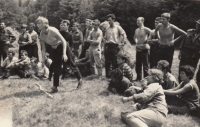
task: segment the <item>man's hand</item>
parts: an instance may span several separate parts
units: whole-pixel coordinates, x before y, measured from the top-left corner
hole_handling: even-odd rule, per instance
[[[5,45],[6,44],[8,44],[9,46],[10,42],[11,41],[6,41]]]
[[[182,53],[180,52],[178,56],[178,59],[181,60],[181,57]]]
[[[67,62],[68,58],[66,54],[63,54],[63,58],[64,62]]]

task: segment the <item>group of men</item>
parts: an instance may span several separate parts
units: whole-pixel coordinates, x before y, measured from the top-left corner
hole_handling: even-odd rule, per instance
[[[105,66],[106,78],[110,78],[112,70],[118,68],[117,59],[117,55],[120,51],[120,46],[123,46],[126,42],[127,38],[125,32],[121,26],[114,22],[116,18],[114,14],[109,14],[107,17],[108,26],[100,25],[100,21],[97,19],[94,20],[86,19],[85,24],[86,27],[84,31],[79,30],[79,23],[75,22],[72,24],[71,31],[69,31],[70,24],[70,20],[63,20],[60,24],[60,31],[54,27],[49,26],[48,18],[42,17],[38,17],[37,21],[37,27],[40,32],[39,40],[37,34],[34,30],[35,26],[34,22],[29,24],[29,29],[27,32],[27,25],[23,24],[21,27],[21,33],[18,40],[19,46],[19,60],[21,57],[21,52],[26,51],[29,58],[35,57],[39,62],[38,53],[38,41],[41,46],[42,60],[41,60],[44,66],[46,57],[48,57],[45,52],[49,52],[50,56],[53,61],[49,67],[49,80],[51,80],[52,72],[54,77],[52,92],[58,92],[59,78],[63,66],[62,77],[64,79],[69,67],[78,80],[78,88],[82,87],[82,72],[80,72],[82,67],[80,63],[83,59],[90,64],[86,67],[90,70],[90,74],[96,74],[96,69],[99,78],[102,78],[102,50],[105,58]],[[181,60],[180,65],[190,65],[196,68],[199,57],[199,49],[200,41],[199,30],[200,20],[197,21],[196,29],[188,30],[187,33],[174,25],[169,23],[171,17],[169,13],[165,13],[155,19],[155,29],[151,30],[144,26],[144,18],[140,16],[137,20],[138,27],[135,31],[134,38],[136,45],[136,66],[137,80],[142,80],[142,65],[143,67],[143,73],[145,78],[148,74],[148,69],[151,68],[156,67],[159,60],[168,60],[171,69],[174,51],[174,44],[178,39],[184,38],[181,44],[181,51],[179,57]],[[7,32],[7,30],[4,23],[1,23],[1,38],[0,42],[1,54],[4,60],[7,56],[9,44],[16,40],[16,38],[12,32]],[[176,33],[181,34],[178,38],[174,39],[174,34]],[[185,57],[192,56],[190,61]],[[13,55],[13,53],[9,53],[8,55]],[[11,59],[9,63],[13,63]],[[150,50],[150,56],[148,55]],[[148,66],[150,61],[150,67]]]

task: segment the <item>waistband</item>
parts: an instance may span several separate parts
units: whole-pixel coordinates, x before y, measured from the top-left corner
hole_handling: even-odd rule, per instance
[[[118,46],[118,44],[112,43],[106,43],[105,46]]]
[[[173,44],[168,44],[162,45],[164,44],[159,44],[159,47],[173,47],[175,45]]]

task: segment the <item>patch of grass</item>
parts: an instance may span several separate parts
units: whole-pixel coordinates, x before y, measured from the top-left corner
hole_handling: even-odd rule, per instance
[[[54,99],[49,98],[42,92],[38,88],[35,84],[36,82],[40,84],[45,89],[49,91],[52,85],[52,82],[46,81],[37,81],[30,79],[20,79],[20,80],[15,77],[12,77],[8,80],[0,81],[0,90],[1,88],[0,97],[0,111],[5,109],[9,107],[13,107],[13,127],[126,127],[126,125],[122,122],[120,117],[120,113],[124,111],[130,110],[130,106],[132,102],[127,103],[123,104],[120,96],[111,94],[107,96],[99,94],[104,91],[107,87],[107,80],[100,81],[99,79],[87,80],[83,79],[84,84],[82,90],[75,90],[77,83],[76,79],[71,78],[63,81],[62,80],[59,89],[59,93],[54,94]],[[168,115],[167,120],[163,127],[200,127],[200,119],[189,116],[182,116]],[[172,73],[176,75],[177,79],[178,69],[178,64],[179,62],[177,58],[178,51],[175,51],[175,54],[172,69]],[[131,55],[134,57],[134,54]]]

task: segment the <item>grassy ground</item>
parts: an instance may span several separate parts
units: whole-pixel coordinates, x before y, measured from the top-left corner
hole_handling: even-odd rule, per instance
[[[120,112],[130,110],[130,106],[132,102],[124,104],[121,101],[121,97],[117,95],[112,95],[106,96],[101,94],[107,87],[107,80],[100,81],[99,79],[87,80],[89,79],[83,79],[84,87],[80,90],[74,90],[77,85],[77,80],[72,78],[62,81],[59,89],[59,93],[54,94],[54,99],[49,98],[49,97],[39,90],[35,83],[39,83],[44,89],[48,90],[52,87],[52,82],[46,81],[37,81],[30,79],[20,79],[20,80],[15,77],[11,77],[9,80],[0,81],[0,122],[1,123],[2,117],[3,115],[9,119],[10,117],[5,115],[11,113],[13,122],[13,127],[126,127],[126,125],[121,121],[120,116]],[[200,127],[200,119],[188,116],[182,116],[168,115],[167,120],[163,127]],[[177,58],[178,51],[176,51],[174,57],[172,72],[177,78],[178,66],[179,62]],[[4,125],[0,125],[0,127],[9,127],[10,124]]]

